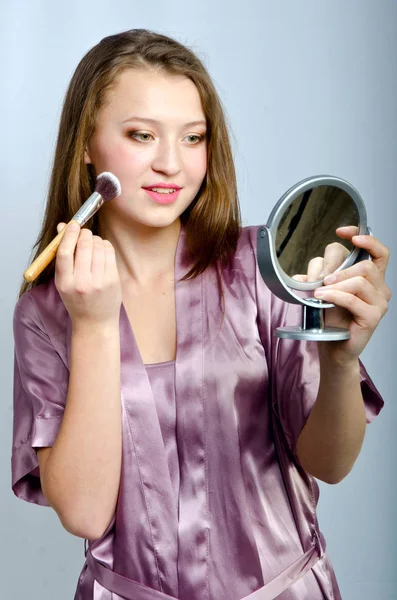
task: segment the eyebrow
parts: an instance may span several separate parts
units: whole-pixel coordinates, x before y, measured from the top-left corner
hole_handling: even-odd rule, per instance
[[[156,119],[144,118],[133,115],[124,120],[123,123],[125,123],[131,121],[137,121],[147,123],[153,125],[159,124],[159,121],[155,120]],[[206,126],[207,124],[205,120],[198,120],[187,123],[184,124],[183,127],[191,127],[195,126],[202,125]]]

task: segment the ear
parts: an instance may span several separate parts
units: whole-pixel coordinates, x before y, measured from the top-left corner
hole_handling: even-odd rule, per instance
[[[85,148],[84,156],[84,160],[85,164],[92,164],[92,161],[87,148],[86,150]]]

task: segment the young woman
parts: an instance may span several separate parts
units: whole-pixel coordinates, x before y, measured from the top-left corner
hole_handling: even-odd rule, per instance
[[[368,236],[352,238],[355,245],[367,249],[373,258],[338,273],[336,281],[322,289],[325,299],[338,305],[328,313],[334,325],[348,326],[352,336],[347,342],[318,344],[275,339],[275,327],[299,322],[298,309],[275,298],[262,281],[256,265],[256,227],[241,228],[232,153],[221,104],[206,69],[189,49],[165,36],[144,30],[134,30],[105,38],[84,57],[72,78],[63,110],[46,213],[37,249],[38,255],[88,197],[100,172],[110,171],[120,179],[122,194],[104,205],[85,229],[69,225],[55,260],[30,288],[24,283],[15,312],[15,408],[12,487],[18,498],[53,507],[67,531],[90,541],[75,597],[79,600],[155,599],[207,600],[334,599],[341,598],[316,517],[318,490],[314,477],[333,484],[348,475],[360,451],[366,425],[379,411],[383,402],[358,358],[386,309],[390,293],[384,281],[389,252],[379,240]]]

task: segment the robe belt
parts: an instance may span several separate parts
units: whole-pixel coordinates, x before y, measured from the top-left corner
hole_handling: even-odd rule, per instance
[[[174,597],[168,595],[123,576],[111,570],[102,563],[93,557],[90,551],[87,552],[87,564],[93,576],[103,587],[127,600],[178,600]],[[262,587],[246,596],[241,600],[273,600],[310,570],[314,565],[323,555],[323,549],[316,544],[312,546],[309,550],[273,579]]]

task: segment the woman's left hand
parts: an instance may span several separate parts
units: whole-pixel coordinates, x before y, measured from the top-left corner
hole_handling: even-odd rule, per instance
[[[315,290],[314,295],[321,300],[335,304],[335,308],[325,309],[325,326],[348,328],[351,336],[348,340],[338,342],[325,342],[327,357],[336,363],[345,365],[356,361],[368,342],[380,321],[388,309],[388,303],[391,297],[391,292],[385,282],[385,273],[389,259],[389,249],[376,238],[370,235],[353,235],[356,228],[348,227],[338,229],[338,235],[346,239],[350,239],[355,246],[365,249],[371,256],[373,260],[364,260],[324,278],[324,286]]]

